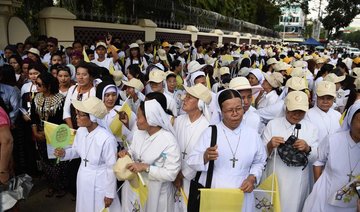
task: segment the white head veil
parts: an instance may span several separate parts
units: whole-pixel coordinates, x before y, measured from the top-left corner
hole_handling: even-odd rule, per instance
[[[360,108],[360,102],[357,102],[351,106],[348,111],[344,119],[343,123],[341,127],[341,131],[343,131],[350,130],[351,126],[351,123],[354,115],[356,111],[358,111]]]
[[[163,109],[159,103],[154,99],[152,99],[144,102],[145,114],[147,121],[150,126],[158,126],[174,134],[174,130],[171,124],[169,116]]]

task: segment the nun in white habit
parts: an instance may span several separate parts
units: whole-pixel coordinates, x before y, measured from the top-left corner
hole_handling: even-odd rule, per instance
[[[258,183],[261,177],[266,158],[266,152],[257,131],[240,124],[243,116],[243,104],[240,95],[237,91],[230,89],[226,89],[221,92],[218,99],[222,114],[222,121],[216,125],[217,129],[217,143],[214,147],[210,147],[211,135],[212,131],[210,127],[205,130],[198,141],[195,145],[187,160],[188,165],[194,170],[203,172],[198,182],[205,186],[205,184],[209,161],[214,159],[214,168],[211,188],[227,188],[240,189],[245,192],[245,196],[242,211],[255,211],[255,199],[253,193],[254,185]]]
[[[342,129],[336,133],[326,137],[320,144],[318,150],[319,154],[314,166],[315,179],[317,180],[311,193],[305,203],[303,211],[332,212],[352,212],[356,211],[356,202],[358,199],[355,189],[351,186],[344,190],[344,186],[351,184],[355,179],[360,177],[360,103],[357,103],[350,107],[343,123]]]
[[[176,136],[181,152],[181,170],[177,176],[176,180],[174,182],[175,187],[179,190],[182,186],[184,190],[187,197],[189,196],[189,192],[190,184],[191,180],[195,177],[196,171],[189,167],[186,161],[195,144],[198,142],[199,138],[205,129],[207,129],[209,125],[210,113],[207,105],[211,102],[211,94],[208,88],[202,84],[198,84],[192,87],[184,87],[187,93],[183,101],[183,109],[186,113],[182,115],[177,117],[175,121],[174,126]],[[186,211],[186,205],[184,204],[182,208]],[[184,202],[182,200],[182,205]]]
[[[137,123],[138,129],[134,133],[132,142],[128,151],[124,150],[119,153],[119,157],[123,157],[128,153],[135,162],[128,165],[127,168],[131,171],[141,174],[148,189],[148,193],[147,200],[143,208],[139,200],[135,195],[129,182],[125,180],[125,184],[122,190],[122,207],[123,211],[172,211],[174,208],[174,198],[173,200],[174,191],[172,182],[174,181],[181,167],[180,150],[174,135],[174,130],[168,118],[168,116],[157,101],[153,99],[141,103],[137,113]]]
[[[80,157],[81,161],[77,176],[76,212],[97,212],[108,206],[110,211],[122,211],[116,190],[116,178],[112,168],[116,161],[117,145],[115,137],[103,127],[99,126],[96,122],[96,118],[103,118],[107,112],[105,105],[101,100],[95,97],[90,97],[83,101],[79,101],[73,100],[72,103],[76,110],[76,115],[77,123],[79,127],[76,134],[72,147],[65,150],[60,148],[56,148],[54,155],[64,160],[69,160]]]

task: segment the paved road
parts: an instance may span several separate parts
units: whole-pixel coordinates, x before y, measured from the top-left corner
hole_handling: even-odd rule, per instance
[[[20,211],[29,212],[71,212],[75,211],[75,202],[71,200],[72,195],[68,194],[61,198],[54,197],[50,198],[45,197],[47,191],[46,184],[44,179],[37,179],[33,179],[34,186],[29,196],[29,198],[20,202]]]

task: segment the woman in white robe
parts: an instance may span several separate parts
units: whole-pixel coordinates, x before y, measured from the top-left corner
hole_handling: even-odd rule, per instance
[[[124,150],[119,153],[119,157],[123,157],[128,153],[135,162],[128,165],[127,168],[131,171],[141,174],[145,182],[148,192],[146,203],[143,207],[138,197],[136,198],[129,182],[125,181],[122,191],[122,207],[123,211],[172,211],[174,208],[174,199],[173,201],[174,189],[172,183],[175,179],[181,167],[180,151],[175,137],[174,132],[167,115],[157,100],[153,99],[141,103],[137,113],[137,125],[139,130],[135,131],[133,136],[133,140],[128,151]]]
[[[198,84],[192,87],[184,87],[187,93],[183,101],[183,110],[187,113],[177,117],[175,121],[174,127],[176,135],[177,140],[182,154],[181,157],[181,170],[177,176],[176,180],[174,182],[175,187],[179,190],[182,186],[187,198],[189,195],[190,182],[196,176],[196,171],[189,167],[186,161],[190,153],[194,146],[198,141],[200,137],[204,130],[208,128],[209,124],[210,114],[208,109],[208,105],[211,101],[212,96],[208,88],[202,84]],[[184,201],[181,201],[183,205],[182,208],[186,211],[187,207],[184,203]]]
[[[344,196],[339,196],[338,201],[334,201],[335,193],[342,194],[344,193],[338,193],[343,187],[353,181],[355,178],[360,176],[360,103],[358,103],[350,107],[347,115],[344,121],[342,130],[325,138],[320,144],[318,150],[319,153],[318,158],[314,166],[315,180],[317,180],[311,193],[305,203],[303,211],[330,212],[353,212],[357,210],[356,202],[358,199],[356,191],[346,192]],[[349,201],[345,201],[346,197]]]
[[[103,119],[97,119],[97,123],[107,129],[108,131],[113,133],[121,147],[122,148],[126,146],[123,142],[123,139],[128,141],[132,141],[133,131],[135,128],[136,119],[136,115],[134,112],[130,111],[129,115],[124,112],[125,111],[120,111],[122,109],[122,105],[116,105],[117,100],[119,95],[118,94],[118,90],[115,84],[113,84],[110,82],[101,82],[97,87],[96,94],[97,98],[102,99],[106,107],[108,112]],[[122,123],[121,131],[121,135],[117,136],[117,132],[112,132],[111,126],[115,118],[119,119]],[[119,111],[119,116],[117,115]]]
[[[317,127],[318,131],[318,141],[320,142],[327,136],[334,133],[340,129],[340,122],[341,114],[337,111],[331,108],[334,102],[336,95],[335,84],[327,81],[323,81],[318,84],[316,92],[317,96],[316,102],[316,106],[315,106],[308,111],[305,117],[305,119],[311,122]]]
[[[316,127],[308,121],[303,119],[309,106],[308,97],[303,91],[291,91],[285,99],[286,111],[284,117],[277,118],[269,122],[265,128],[262,138],[268,152],[269,157],[265,171],[265,178],[269,176],[275,172],[278,182],[280,196],[281,210],[288,212],[296,212],[301,211],[305,200],[310,191],[310,174],[311,164],[315,161],[317,154],[317,137],[318,133]],[[282,160],[278,154],[277,149],[278,146],[286,141],[290,136],[294,134],[296,124],[301,124],[301,129],[299,130],[298,137],[293,146],[300,151],[305,152],[308,156],[308,164],[306,167],[300,166],[287,166]]]
[[[265,79],[262,84],[263,90],[259,94],[255,100],[256,109],[259,109],[275,104],[278,100],[281,93],[281,88],[283,81],[283,75],[277,72],[275,72],[270,75],[266,74],[264,74]]]
[[[70,160],[79,157],[81,158],[81,163],[78,171],[77,180],[76,211],[81,212],[85,211],[90,212],[97,212],[108,207],[110,211],[121,211],[120,204],[116,191],[116,178],[112,168],[116,161],[117,144],[114,136],[96,123],[96,118],[103,118],[107,112],[105,106],[101,100],[95,97],[89,97],[87,100],[81,101],[74,100],[72,103],[77,111],[76,112],[77,123],[79,127],[76,134],[74,142],[71,148],[65,149],[57,148],[54,154],[62,160]]]
[[[214,147],[210,147],[212,129],[208,128],[204,131],[199,140],[195,145],[193,150],[190,154],[187,161],[188,165],[194,170],[203,172],[202,173],[198,182],[205,186],[209,160],[214,160],[214,167],[211,188],[227,188],[240,189],[245,192],[245,198],[243,204],[242,211],[255,211],[255,200],[253,192],[255,184],[259,183],[266,158],[266,152],[257,131],[242,125],[241,124],[243,113],[243,106],[240,95],[236,90],[227,89],[220,93],[218,100],[222,113],[222,121],[216,125],[217,129],[217,143]]]

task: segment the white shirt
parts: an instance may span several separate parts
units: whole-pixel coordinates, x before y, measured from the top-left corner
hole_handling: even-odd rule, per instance
[[[113,58],[106,58],[101,62],[97,60],[99,59],[95,59],[91,61],[93,63],[99,66],[99,67],[103,67],[108,69],[109,70],[110,70],[110,66],[113,65],[114,65],[113,62]]]
[[[70,106],[72,100],[77,100],[77,97],[79,93],[78,90],[78,86],[76,85],[74,85],[69,88],[65,101],[64,105],[63,118],[63,119],[70,118],[71,116]],[[82,96],[82,100],[80,101],[84,101],[85,100],[91,96],[95,96],[96,94],[96,92],[95,87],[92,87],[87,93],[83,93]]]
[[[269,155],[264,177],[268,177],[274,172],[276,173],[278,180],[281,207],[282,211],[293,212],[301,211],[305,200],[310,191],[310,170],[314,161],[316,160],[318,142],[317,138],[318,134],[316,127],[308,121],[303,119],[300,123],[301,127],[298,138],[304,140],[312,149],[308,157],[309,163],[303,171],[303,167],[290,167],[285,164],[277,153],[277,149],[274,149]],[[275,136],[283,137],[285,141],[293,134],[295,126],[290,124],[284,116],[280,118],[277,118],[269,122],[264,131],[262,138],[265,146],[270,142],[271,138]],[[276,156],[274,157],[275,152]]]
[[[267,94],[262,96],[258,103],[257,108],[258,109],[260,109],[274,104],[278,101],[279,97],[275,90],[270,91],[272,92],[267,93]]]
[[[340,130],[340,125],[339,121],[341,117],[341,114],[333,109],[330,108],[328,112],[325,112],[316,106],[315,106],[309,110],[306,114],[305,119],[312,123],[317,127],[318,131],[318,139],[320,143],[327,135],[335,133],[339,128]]]
[[[134,64],[140,64],[139,60],[135,60],[135,59],[131,61],[130,57],[129,56],[126,60],[125,65],[125,71],[126,75],[128,73],[127,69],[129,65]],[[142,73],[145,74],[146,74],[146,69],[148,66],[148,65],[144,57],[140,57],[141,61],[142,67],[140,68]]]

